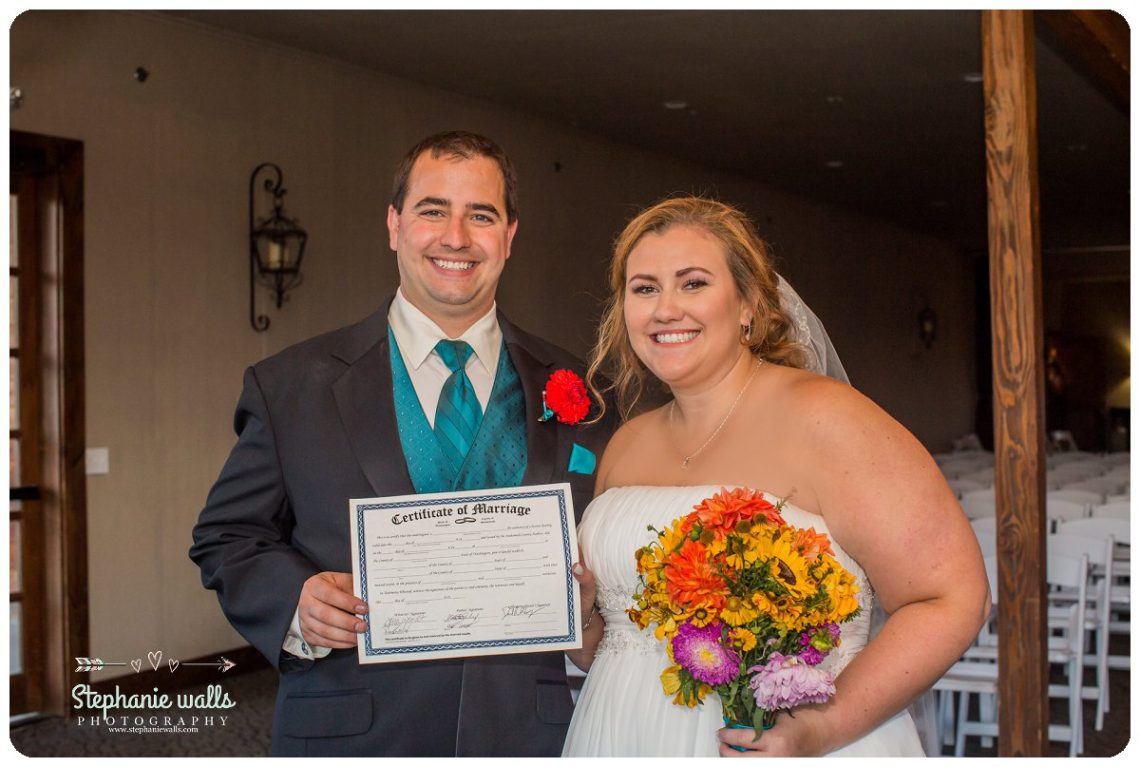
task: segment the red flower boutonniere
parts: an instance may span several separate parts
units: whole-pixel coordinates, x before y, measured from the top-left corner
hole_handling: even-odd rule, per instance
[[[587,415],[590,405],[589,397],[584,383],[580,377],[569,369],[562,369],[554,372],[548,380],[542,393],[544,413],[538,421],[546,421],[554,417],[561,423],[573,425],[578,423]]]

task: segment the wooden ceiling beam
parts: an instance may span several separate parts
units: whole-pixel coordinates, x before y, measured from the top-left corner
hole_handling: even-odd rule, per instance
[[[1129,114],[1130,98],[1130,31],[1126,20],[1119,14],[1113,11],[1083,10],[1051,11],[1039,10],[1034,12],[1036,33],[1046,44],[1125,114]]]

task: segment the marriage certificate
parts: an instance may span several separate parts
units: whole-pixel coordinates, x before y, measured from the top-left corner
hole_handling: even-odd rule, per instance
[[[350,500],[354,589],[368,607],[366,632],[358,636],[358,659],[363,664],[480,655],[573,649],[581,646],[579,587],[570,570],[578,558],[572,498],[568,483],[538,486]]]

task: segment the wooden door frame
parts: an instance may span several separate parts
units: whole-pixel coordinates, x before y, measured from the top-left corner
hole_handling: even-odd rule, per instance
[[[87,654],[89,630],[85,453],[84,296],[83,271],[84,218],[83,143],[78,141],[12,130],[10,134],[10,175],[31,174],[43,180],[51,192],[50,213],[44,220],[50,228],[38,259],[45,289],[40,292],[42,353],[55,357],[57,364],[44,366],[43,395],[44,431],[42,448],[44,541],[44,681],[40,712],[66,715],[70,688],[79,681],[73,658]]]

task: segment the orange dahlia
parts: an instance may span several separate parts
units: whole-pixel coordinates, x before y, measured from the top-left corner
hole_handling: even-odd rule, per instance
[[[687,540],[679,550],[665,558],[666,576],[666,588],[671,599],[679,605],[690,607],[704,606],[719,609],[723,606],[727,585],[708,558],[705,547],[695,541]]]

